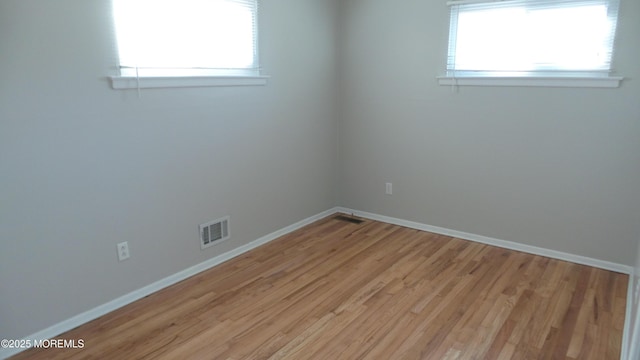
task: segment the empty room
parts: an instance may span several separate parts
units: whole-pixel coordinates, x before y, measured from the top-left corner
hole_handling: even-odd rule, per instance
[[[0,359],[640,359],[640,1],[634,0],[13,0],[0,1]]]

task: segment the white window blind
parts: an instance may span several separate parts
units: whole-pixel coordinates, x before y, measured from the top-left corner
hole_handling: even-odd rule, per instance
[[[611,69],[618,10],[618,0],[529,0],[471,1],[450,1],[450,32],[446,74],[451,77],[464,76],[608,76]]]
[[[121,75],[141,77],[150,76],[259,76],[257,33],[257,21],[258,5],[257,0],[113,0],[113,8],[120,63]]]

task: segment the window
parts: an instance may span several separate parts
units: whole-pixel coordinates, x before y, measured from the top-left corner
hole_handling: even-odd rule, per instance
[[[614,41],[617,19],[617,0],[479,0],[448,1],[450,8],[450,29],[446,79],[485,79],[477,84],[488,84],[487,79],[503,81],[507,79],[545,79],[541,84],[564,86],[573,86],[561,79],[576,80],[575,86],[599,83],[597,79],[616,80],[615,87],[621,78],[610,76]],[[601,83],[594,86],[607,86],[612,84]]]
[[[125,80],[124,87],[152,87],[170,84],[172,78],[181,78],[183,86],[206,86],[206,77],[219,77],[210,84],[235,85],[245,85],[254,84],[247,78],[260,78],[258,61],[257,26],[257,0],[113,0],[113,9],[120,66],[120,77],[114,77],[114,88],[117,80]],[[134,78],[136,86],[125,86],[133,82],[125,78]]]

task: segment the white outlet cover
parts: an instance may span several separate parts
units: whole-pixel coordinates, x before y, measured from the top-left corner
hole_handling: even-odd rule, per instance
[[[128,242],[122,242],[117,244],[117,249],[118,261],[122,261],[127,260],[130,256],[129,248],[128,246]]]

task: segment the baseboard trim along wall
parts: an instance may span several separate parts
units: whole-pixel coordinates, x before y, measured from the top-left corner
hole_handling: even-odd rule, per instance
[[[617,272],[625,274],[632,274],[633,267],[606,261],[539,247],[527,245],[510,241],[502,240],[440,227],[400,219],[346,208],[339,207],[338,212],[378,221],[439,234],[476,242],[508,249],[557,259]]]
[[[298,229],[330,215],[337,213],[351,214],[360,217],[415,229],[495,246],[590,266],[627,274],[633,274],[633,267],[629,266],[548,249],[483,236],[400,219],[341,207],[335,207],[300,221],[264,236],[237,248],[191,267],[92,309],[24,338],[25,340],[32,339],[48,339],[52,338],[138,300],[240,255]],[[627,360],[630,346],[634,342],[630,338],[631,310],[630,305],[634,302],[631,288],[628,292],[626,315],[621,359]],[[5,359],[26,349],[0,349],[0,359]]]
[[[45,339],[50,339],[72,329],[89,322],[138,300],[222,263],[287,234],[323,218],[331,215],[337,212],[337,208],[332,208],[259,238],[251,242],[172,275],[99,306],[54,325],[41,331],[35,333],[24,338],[24,340]],[[0,359],[5,359],[27,349],[10,349],[0,348]]]
[[[627,310],[625,321],[625,326],[623,336],[623,355],[626,349],[627,357],[621,359],[625,360],[631,360],[640,359],[640,308],[636,313],[635,325],[633,329],[631,329],[630,320],[632,309],[633,300],[633,296],[628,296],[627,300],[628,302]],[[633,292],[630,285],[629,293]]]
[[[636,292],[636,287],[640,279],[639,269],[635,268],[629,279],[625,325],[623,332],[623,344],[627,345],[623,349],[623,353],[626,353],[626,358],[622,358],[625,360],[633,360],[640,359],[640,292]],[[635,311],[635,320],[632,324],[631,319],[634,309]]]
[[[634,293],[634,288],[633,273],[629,277],[628,283],[624,325],[623,330],[621,356],[620,360],[631,360],[639,358],[637,357],[631,357],[635,346],[633,336],[636,332],[638,327],[638,321],[636,318],[635,326],[636,330],[632,329],[632,321],[633,305],[635,304]],[[640,311],[636,313],[640,317]]]
[[[634,338],[633,334],[640,334],[640,310],[638,314],[634,333],[631,328],[632,305],[634,304],[633,287],[633,281],[634,268],[629,266],[549,249],[522,244],[449,229],[405,220],[391,217],[347,208],[340,207],[336,210],[341,213],[350,214],[355,216],[429,232],[499,247],[571,262],[630,275],[627,293],[627,301],[620,360],[635,360],[640,353],[640,345]]]

